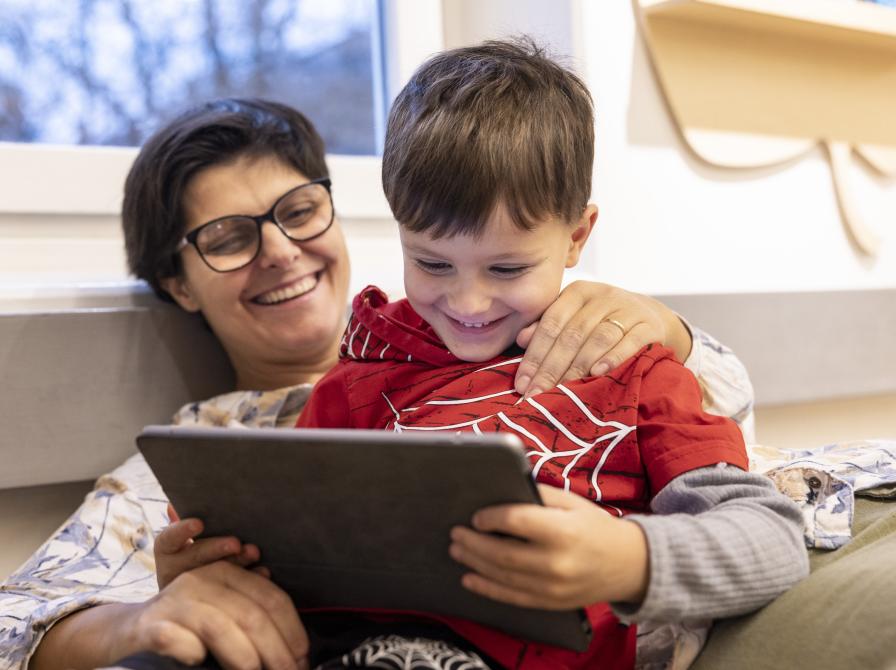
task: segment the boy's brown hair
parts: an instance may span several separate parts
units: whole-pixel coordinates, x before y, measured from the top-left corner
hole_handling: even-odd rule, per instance
[[[569,223],[578,219],[590,196],[594,148],[593,102],[585,85],[577,76],[554,61],[529,37],[506,41],[489,41],[479,45],[442,52],[423,64],[396,98],[389,116],[382,165],[383,188],[397,222],[413,232],[427,231],[435,237],[482,234],[486,220],[502,202],[516,225],[529,231],[536,222],[553,216]]]

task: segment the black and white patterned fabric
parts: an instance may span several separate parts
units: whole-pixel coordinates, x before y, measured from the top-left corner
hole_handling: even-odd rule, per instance
[[[488,670],[490,666],[477,654],[444,641],[418,637],[410,638],[397,635],[387,635],[368,638],[352,651],[317,666],[317,670],[336,670],[348,668],[373,668],[385,670]]]

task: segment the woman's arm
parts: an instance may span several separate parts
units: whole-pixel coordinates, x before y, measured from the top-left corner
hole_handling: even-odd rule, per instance
[[[153,598],[141,603],[98,605],[69,615],[48,631],[30,660],[29,670],[87,669],[106,666],[139,651],[153,651],[191,665],[200,663],[209,651],[226,668],[307,668],[308,639],[290,598],[269,580],[226,561],[220,561],[183,574]]]
[[[166,502],[160,488],[142,458],[136,455],[111,474],[100,478],[93,490],[78,509],[55,534],[40,547],[31,558],[0,586],[0,668],[24,668],[48,629],[74,612],[100,604],[144,601],[158,593],[153,570],[152,546],[154,533],[164,525]]]
[[[538,389],[550,389],[560,381],[603,374],[613,369],[649,343],[658,342],[672,349],[679,361],[683,362],[697,377],[703,396],[704,411],[733,418],[740,426],[748,442],[753,440],[753,390],[745,367],[730,350],[707,334],[686,324],[677,314],[655,299],[598,282],[576,281],[568,285],[539,321],[520,332],[517,342],[527,350],[517,372],[516,390],[533,396]]]
[[[693,336],[691,353],[683,363],[697,378],[702,396],[702,409],[708,413],[731,418],[739,427],[747,443],[755,443],[754,412],[754,392],[747,370],[731,349],[716,340],[709,334],[695,327],[689,326]]]
[[[648,344],[658,342],[671,348],[682,362],[690,354],[691,335],[678,316],[655,299],[598,282],[576,281],[568,285],[537,322],[522,330],[516,342],[527,350],[517,372],[516,387],[518,392],[531,394],[551,388],[561,381],[601,375],[615,368]]]

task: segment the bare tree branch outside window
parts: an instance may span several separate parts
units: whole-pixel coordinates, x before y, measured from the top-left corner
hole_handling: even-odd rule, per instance
[[[266,97],[290,104],[305,112],[322,132],[331,153],[370,154],[375,152],[371,31],[376,0],[328,0],[324,3],[305,0],[94,0],[3,0],[0,4],[0,141],[131,146],[141,143],[154,130],[184,108],[210,98],[235,95]]]

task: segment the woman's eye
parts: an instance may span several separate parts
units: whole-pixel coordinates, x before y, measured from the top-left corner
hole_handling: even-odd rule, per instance
[[[449,263],[441,262],[434,262],[417,259],[415,263],[419,268],[428,273],[433,274],[443,274],[447,272],[451,269],[451,265]]]
[[[281,215],[279,219],[281,224],[290,227],[298,226],[303,224],[311,218],[314,212],[314,209],[310,207],[303,207],[305,208],[296,207]]]
[[[514,277],[519,275],[529,268],[528,266],[493,266],[490,271],[497,276],[506,277]]]

